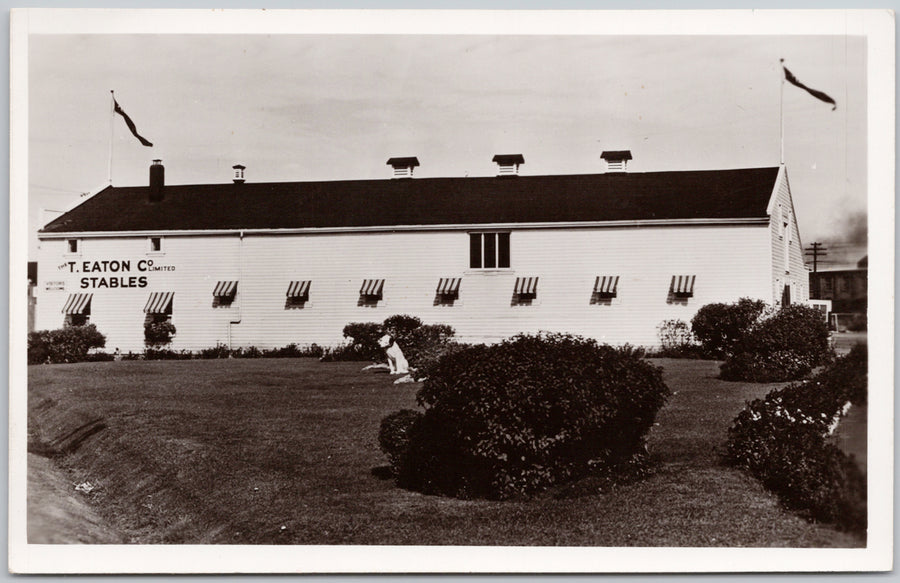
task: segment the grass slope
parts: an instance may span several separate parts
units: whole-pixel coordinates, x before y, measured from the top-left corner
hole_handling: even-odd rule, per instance
[[[716,362],[661,359],[667,382],[674,392],[650,436],[650,449],[657,461],[657,471],[644,481],[574,498],[543,497],[529,502],[460,501],[403,491],[378,475],[386,460],[377,447],[377,426],[386,413],[415,405],[416,385],[393,385],[388,374],[360,373],[360,363],[321,363],[307,359],[87,363],[29,368],[29,432],[35,452],[53,441],[59,449],[63,437],[101,416],[105,428],[88,436],[73,450],[63,448],[56,458],[72,482],[90,481],[100,487],[89,495],[97,512],[132,543],[380,544],[670,546],[863,546],[866,542],[822,525],[810,524],[780,509],[776,500],[754,480],[719,464],[716,449],[724,442],[726,429],[746,400],[766,394],[773,386],[718,381]]]

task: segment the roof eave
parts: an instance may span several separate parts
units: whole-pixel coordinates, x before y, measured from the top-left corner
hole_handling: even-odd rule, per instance
[[[753,226],[767,225],[770,217],[744,217],[739,218],[663,219],[604,221],[572,221],[550,222],[509,223],[436,224],[432,225],[388,225],[337,227],[317,227],[274,229],[249,228],[180,230],[100,231],[39,232],[39,239],[82,238],[86,237],[103,238],[162,236],[203,236],[242,235],[289,235],[412,231],[463,231],[497,229],[569,229],[641,227]]]

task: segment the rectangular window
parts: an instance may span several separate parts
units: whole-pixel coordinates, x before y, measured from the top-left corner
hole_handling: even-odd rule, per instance
[[[162,241],[161,237],[149,237],[150,245],[150,252],[162,252]]]
[[[484,233],[484,268],[488,269],[497,267],[496,246],[496,233]]]
[[[79,240],[77,239],[67,239],[67,252],[71,254],[75,254],[79,252],[79,244],[78,246]]]
[[[504,268],[510,268],[510,233],[470,233],[470,268],[477,269],[483,268],[487,269]]]
[[[478,233],[470,234],[470,268],[482,268],[482,245],[481,247],[482,234]]]
[[[510,268],[510,233],[506,232],[507,233],[498,233],[498,267],[503,268]]]

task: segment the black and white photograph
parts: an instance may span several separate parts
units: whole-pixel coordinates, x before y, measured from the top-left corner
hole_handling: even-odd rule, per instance
[[[19,573],[873,571],[892,569],[893,516],[894,17],[885,10],[664,12],[543,11],[107,10],[20,9],[11,18],[10,355],[10,570]]]

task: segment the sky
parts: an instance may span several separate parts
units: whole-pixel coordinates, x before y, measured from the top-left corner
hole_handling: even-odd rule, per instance
[[[389,178],[388,157],[418,156],[417,177],[495,175],[494,154],[523,153],[522,175],[602,173],[601,151],[631,149],[630,172],[776,166],[780,160],[780,95],[783,88],[784,154],[803,245],[820,240],[830,249],[825,267],[855,262],[866,253],[866,39],[852,36],[734,36],[290,35],[32,34],[29,38],[29,259],[36,259],[37,228],[109,183],[118,186],[147,185],[150,160],[163,159],[167,184],[230,183],[233,164],[245,164],[248,182]],[[782,81],[780,58],[800,81],[835,98],[837,109]],[[143,147],[111,111],[110,90],[153,147]]]

